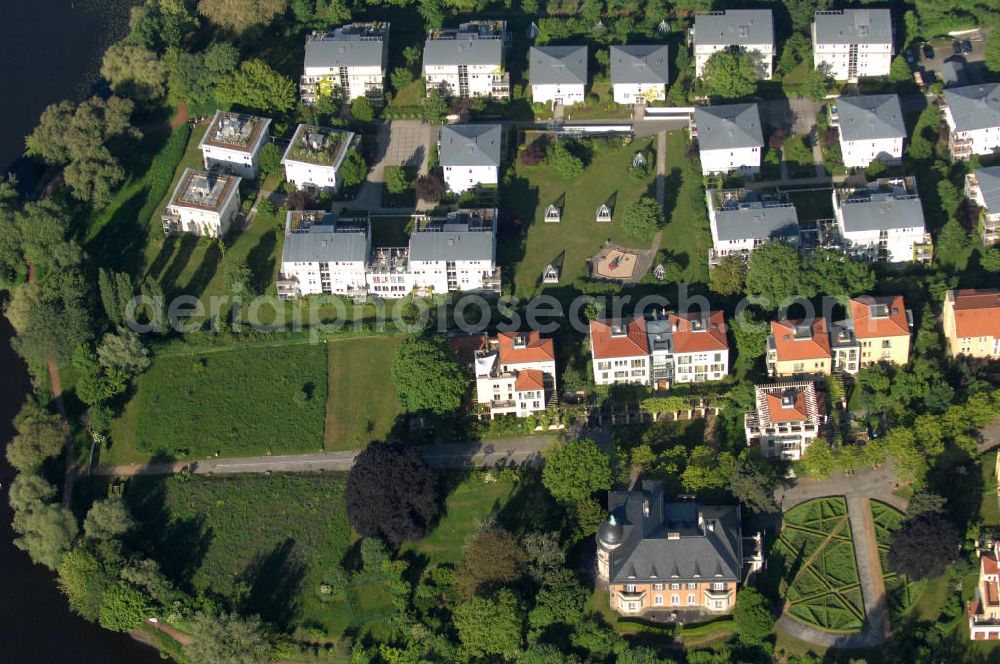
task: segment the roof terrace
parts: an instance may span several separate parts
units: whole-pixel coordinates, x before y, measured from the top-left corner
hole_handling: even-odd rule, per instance
[[[347,142],[353,137],[353,133],[337,129],[301,124],[297,129],[284,156],[285,161],[295,161],[315,164],[323,166],[335,166]]]
[[[202,147],[206,145],[242,151],[249,151],[255,146],[271,120],[250,115],[218,111],[201,142]]]
[[[188,168],[184,173],[175,190],[170,202],[170,205],[209,210],[219,211],[233,190],[239,186],[240,178],[219,173],[196,170]]]

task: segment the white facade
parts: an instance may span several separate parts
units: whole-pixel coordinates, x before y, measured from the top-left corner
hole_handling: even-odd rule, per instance
[[[565,106],[585,102],[585,86],[582,84],[540,84],[542,85],[531,85],[533,103],[546,103],[553,104],[557,102]]]
[[[444,166],[443,170],[445,183],[449,191],[459,194],[474,188],[478,185],[498,185],[498,169],[494,166]]]
[[[834,189],[832,196],[838,232],[848,251],[856,256],[891,262],[907,262],[917,260],[917,246],[929,242],[920,201],[915,192],[915,184],[912,178],[891,180],[882,180],[870,184],[868,188],[852,189]]]
[[[1000,84],[992,83],[951,88],[946,90],[943,95],[945,103],[942,107],[943,117],[949,128],[949,146],[953,160],[966,159],[973,154],[986,155],[1000,153]]]
[[[321,294],[333,294],[358,297],[366,293],[366,270],[370,247],[370,227],[367,219],[339,221],[333,214],[321,211],[289,211],[286,217],[285,234],[280,272],[277,287],[279,297],[290,298]]]
[[[177,235],[184,233],[205,237],[221,238],[225,236],[240,209],[239,184],[242,178],[186,168],[161,216],[163,230],[166,235]]]
[[[846,167],[853,168],[866,168],[874,159],[879,159],[888,163],[897,162],[902,159],[904,138],[885,138],[869,140],[844,140],[842,133],[839,139],[843,157],[843,162]]]
[[[728,149],[699,149],[703,175],[707,175],[737,171],[747,174],[755,174],[759,172],[761,161],[761,147],[754,146]]]
[[[666,99],[666,85],[654,83],[616,83],[612,85],[614,101],[619,104],[631,105],[640,102],[646,102]]]
[[[849,232],[841,229],[841,235],[849,244],[853,251],[870,252],[883,248],[887,255],[887,262],[908,262],[914,260],[914,245],[924,242],[926,235],[924,225],[910,227],[891,229],[883,231],[878,229],[872,230]],[[842,213],[838,211],[838,225],[842,225]]]
[[[511,373],[503,373],[496,376],[486,375],[476,377],[477,404],[489,410],[491,416],[511,414],[520,417],[526,417],[534,413],[543,411],[547,408],[544,386],[531,385],[531,387],[519,386],[518,374]]]
[[[385,85],[385,60],[389,31],[389,23],[372,23],[349,24],[332,31],[315,31],[306,38],[304,69],[300,81],[300,95],[304,103],[313,104],[319,96],[333,95],[348,101],[361,97],[368,97],[377,104],[383,100]]]
[[[427,90],[437,89],[444,96],[473,97],[491,97],[504,98],[509,96],[509,90],[505,82],[505,77],[500,63],[485,65],[454,65],[450,64],[434,65],[424,64],[423,71]]]
[[[648,385],[650,381],[650,371],[651,363],[649,354],[601,359],[594,359],[593,364],[594,380],[596,385],[626,385],[633,384]]]
[[[751,55],[757,61],[760,78],[768,80],[773,76],[774,42],[773,15],[771,10],[759,9],[732,9],[724,11],[716,11],[697,14],[691,32],[696,69],[696,77],[701,78],[708,60],[717,52],[737,50]]]
[[[503,58],[506,39],[506,23],[502,21],[474,21],[461,24],[457,29],[431,30],[424,48],[422,73],[427,91],[436,90],[444,96],[453,96],[465,98],[484,97],[509,98],[509,78],[503,69]]]
[[[299,189],[339,191],[341,183],[338,172],[354,140],[354,133],[330,128],[309,126],[300,124],[291,140],[282,160],[285,170],[286,180]]]
[[[213,120],[199,144],[203,157],[204,169],[209,170],[219,170],[248,179],[255,179],[258,173],[260,152],[269,140],[269,128],[271,120],[267,118],[217,111]]]
[[[862,77],[887,76],[891,67],[893,43],[891,17],[888,9],[848,9],[846,10],[817,12],[811,27],[814,67],[824,71],[835,80],[856,80]]]

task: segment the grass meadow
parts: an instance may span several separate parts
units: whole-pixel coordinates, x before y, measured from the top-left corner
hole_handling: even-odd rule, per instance
[[[324,439],[324,416],[327,398],[327,368],[326,345],[305,345],[228,349],[202,354],[162,356],[156,358],[149,370],[137,379],[134,395],[112,427],[110,449],[102,455],[102,463],[126,463],[146,460],[151,457],[200,458],[213,455],[238,456],[319,451]]]
[[[389,435],[401,411],[397,401],[391,374],[392,359],[402,336],[387,336],[336,340],[328,343],[328,401],[326,411],[324,447],[329,450],[343,450],[363,447],[372,440],[383,440]]]

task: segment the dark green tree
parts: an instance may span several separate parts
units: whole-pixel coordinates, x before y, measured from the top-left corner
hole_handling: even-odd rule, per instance
[[[793,297],[812,298],[815,294],[815,289],[806,277],[801,256],[796,248],[781,242],[771,242],[756,248],[751,254],[745,282],[747,295],[762,299],[761,306],[767,309],[776,308]]]
[[[548,454],[543,471],[542,482],[555,499],[563,503],[570,504],[589,497],[597,491],[610,489],[612,480],[609,456],[591,440],[580,439],[567,442]]]
[[[707,61],[702,71],[702,77],[708,96],[721,99],[739,99],[747,97],[755,93],[760,75],[759,64],[753,55],[749,53],[724,50],[714,53]]]
[[[256,616],[244,617],[234,613],[223,613],[219,614],[203,611],[195,614],[191,624],[192,642],[184,647],[184,652],[192,662],[207,664],[264,664],[270,661],[272,648],[265,635],[260,619]]]
[[[406,338],[397,346],[391,370],[399,402],[402,407],[410,412],[427,411],[440,415],[451,413],[459,408],[469,386],[469,381],[462,371],[455,356],[442,335],[414,335]]]
[[[623,228],[628,235],[636,240],[649,241],[663,226],[665,222],[662,206],[653,198],[644,195],[637,201],[630,205],[625,211],[622,221]]]
[[[502,589],[494,599],[474,597],[460,604],[455,608],[453,616],[455,625],[464,650],[474,657],[488,657],[493,656],[511,660],[522,648],[524,623],[523,609],[513,592],[508,589]]]
[[[510,532],[498,527],[488,527],[481,530],[468,545],[462,560],[455,569],[455,587],[463,595],[468,597],[475,594],[488,595],[502,585],[511,583],[523,576],[527,555]]]
[[[747,643],[761,643],[771,631],[775,621],[769,601],[764,595],[754,588],[745,587],[738,591],[733,617],[737,625],[737,633],[740,640]]]

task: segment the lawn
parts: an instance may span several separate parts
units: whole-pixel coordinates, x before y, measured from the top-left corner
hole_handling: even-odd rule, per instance
[[[688,143],[686,131],[674,131],[667,134],[666,167],[666,190],[665,211],[667,223],[663,231],[661,248],[672,252],[674,259],[684,266],[682,280],[688,283],[707,283],[709,271],[707,260],[711,242],[703,179],[698,164],[686,157]]]
[[[907,614],[917,601],[927,585],[926,581],[911,581],[907,575],[894,573],[888,568],[887,559],[891,533],[900,528],[906,519],[906,515],[895,507],[879,501],[871,500],[870,505],[871,514],[875,530],[880,562],[890,611],[893,618],[897,619]]]
[[[383,336],[328,341],[328,394],[324,447],[328,450],[341,450],[363,448],[370,440],[383,440],[388,436],[400,412],[391,374],[391,366],[396,347],[402,336]]]
[[[334,593],[321,594],[320,586],[331,581],[331,573],[339,567],[353,539],[343,504],[344,477],[331,474],[306,476],[274,474],[213,477],[177,476],[165,479],[140,477],[129,480],[124,494],[141,526],[131,544],[157,561],[168,576],[189,589],[231,597],[237,590],[244,595],[244,609],[287,631],[302,626],[316,627],[334,639],[362,625],[390,618],[395,612],[387,584],[381,579],[355,576]]]
[[[570,121],[579,121],[599,119],[630,119],[632,115],[632,107],[627,105],[621,105],[614,102],[611,84],[609,79],[595,79],[591,87],[590,94],[598,96],[598,101],[572,105],[565,108],[565,120]]]
[[[425,557],[428,565],[453,564],[461,560],[466,543],[479,529],[482,523],[490,517],[497,515],[512,497],[517,485],[507,482],[484,483],[477,475],[460,483],[447,497],[441,517],[431,533],[423,539],[405,544],[403,550]]]
[[[983,481],[982,498],[980,513],[985,527],[1000,527],[1000,496],[997,492],[996,465],[997,461],[997,451],[992,451],[983,455],[981,459],[981,469]]]
[[[321,449],[324,436],[324,412],[327,399],[327,366],[325,345],[305,345],[230,349],[202,354],[157,357],[149,370],[138,378],[134,396],[111,428],[111,449],[102,455],[101,463],[141,462],[151,457],[202,458],[213,455],[232,456],[312,452]]]
[[[532,166],[516,163],[512,179],[501,187],[502,209],[521,224],[520,234],[515,228],[501,234],[501,259],[505,269],[514,272],[514,291],[520,298],[542,289],[572,284],[575,279],[589,276],[588,261],[607,240],[631,247],[648,248],[650,242],[638,242],[625,235],[621,222],[625,209],[643,195],[655,195],[654,168],[645,178],[638,180],[630,175],[631,163],[637,150],[655,150],[655,138],[642,138],[627,145],[609,146],[594,150],[591,161],[581,176],[569,181],[560,178],[544,163]],[[562,266],[559,285],[541,285],[541,272],[550,261]],[[544,216],[547,205],[561,203],[563,220],[559,223],[544,223]],[[595,223],[595,211],[604,202],[613,208],[612,223]],[[603,139],[599,139],[593,143],[599,146]]]
[[[777,549],[783,554],[786,574],[784,595],[787,601],[785,611],[795,619],[832,632],[855,632],[861,629],[865,615],[855,558],[846,501],[843,497],[830,497],[811,500],[795,507],[785,513],[783,526]]]

